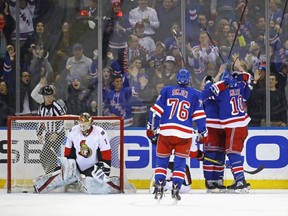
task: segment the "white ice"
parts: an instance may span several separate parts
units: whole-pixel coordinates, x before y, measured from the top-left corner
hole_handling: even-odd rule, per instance
[[[288,216],[288,190],[251,190],[249,194],[208,194],[203,190],[193,190],[188,194],[182,194],[182,199],[174,206],[170,193],[166,193],[164,197],[159,204],[147,190],[138,190],[136,194],[90,195],[85,194],[67,193],[36,194],[30,193],[17,193],[7,194],[5,190],[0,192],[0,216],[80,216],[122,215],[126,216],[135,215],[158,216],[174,216],[178,215],[197,216]]]

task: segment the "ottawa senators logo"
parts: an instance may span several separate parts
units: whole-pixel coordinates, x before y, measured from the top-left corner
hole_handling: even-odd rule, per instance
[[[88,158],[92,155],[92,151],[91,148],[89,148],[85,142],[85,140],[82,140],[80,143],[80,151],[77,153],[80,155],[84,157],[84,158]]]

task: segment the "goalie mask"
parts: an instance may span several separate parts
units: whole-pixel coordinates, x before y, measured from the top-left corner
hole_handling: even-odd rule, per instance
[[[93,122],[92,118],[89,113],[82,113],[79,118],[78,123],[79,121],[79,125],[81,129],[82,133],[87,133],[91,127],[92,125],[92,120]]]

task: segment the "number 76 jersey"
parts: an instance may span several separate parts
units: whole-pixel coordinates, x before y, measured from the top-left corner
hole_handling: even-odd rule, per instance
[[[150,109],[150,116],[149,121],[151,125],[155,128],[160,128],[159,134],[166,136],[176,136],[182,138],[191,138],[193,134],[193,130],[192,125],[194,120],[200,133],[206,130],[206,116],[203,108],[199,90],[186,86],[167,86],[162,89],[154,105]]]

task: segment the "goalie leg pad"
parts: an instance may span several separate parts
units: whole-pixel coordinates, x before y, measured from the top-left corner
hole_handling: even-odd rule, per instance
[[[72,183],[77,181],[77,180],[76,176],[71,176],[71,177],[64,180],[62,177],[62,173],[61,170],[57,170],[57,171],[39,177],[34,180],[34,188],[36,193],[47,193],[55,189]]]
[[[38,193],[47,193],[55,189],[72,183],[77,182],[80,177],[80,174],[76,166],[76,161],[73,159],[68,159],[65,157],[63,157],[59,160],[61,160],[61,169],[49,174],[45,175],[39,177],[34,180],[34,184],[35,192]]]
[[[77,175],[80,179],[80,174],[78,170],[77,171],[76,161],[73,159],[68,159],[65,157],[61,157],[61,163],[62,175],[64,180],[71,178],[72,176],[76,176],[77,178]]]
[[[83,179],[83,183],[86,187],[86,188],[85,192],[89,194],[111,194],[120,193],[120,189],[118,185],[120,184],[119,178],[118,177],[118,181],[114,179],[113,181],[110,181],[108,176],[108,180],[107,182],[103,182],[103,180],[101,183],[98,181],[93,178],[95,177],[91,177],[87,176],[87,177]]]

